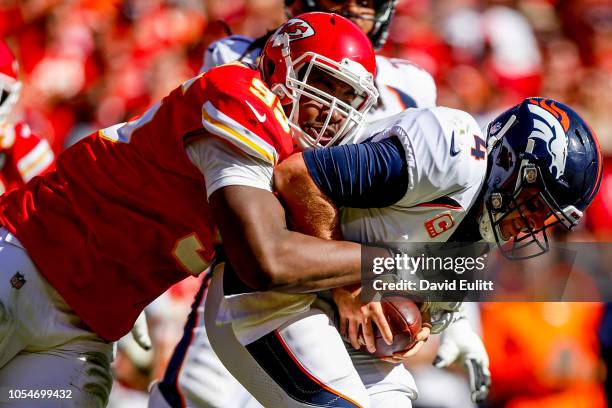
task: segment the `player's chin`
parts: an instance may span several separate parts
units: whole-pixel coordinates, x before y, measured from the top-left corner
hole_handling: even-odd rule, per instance
[[[326,136],[324,135],[319,142],[322,146],[327,146],[330,142],[332,140],[333,136]]]
[[[499,227],[499,231],[501,236],[500,238],[504,241],[508,241],[514,237],[519,235],[522,229],[518,223],[518,219],[510,219],[508,220],[503,220]]]
[[[335,136],[336,130],[328,128],[324,132],[320,139],[318,141],[319,144],[323,146],[327,146]],[[321,127],[312,126],[304,127],[304,131],[312,137],[315,141],[319,136],[320,130],[321,132]]]
[[[327,146],[336,136],[336,130],[334,129],[327,128],[323,134],[323,136],[319,140],[319,144],[322,146]]]

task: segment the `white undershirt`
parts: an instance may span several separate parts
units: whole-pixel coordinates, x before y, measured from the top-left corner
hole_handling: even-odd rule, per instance
[[[214,137],[204,137],[192,143],[186,147],[187,154],[191,161],[204,175],[208,199],[214,191],[223,187],[234,185],[240,185],[258,188],[272,192],[272,183],[273,165],[263,160],[250,156],[236,149],[232,148],[229,144]]]

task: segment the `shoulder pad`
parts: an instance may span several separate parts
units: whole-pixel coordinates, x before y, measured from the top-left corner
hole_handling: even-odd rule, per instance
[[[274,164],[288,156],[293,151],[293,141],[290,128],[277,96],[273,94],[261,79],[258,72],[240,64],[229,64],[213,69],[202,77],[205,97],[202,112],[202,122],[206,130],[230,143],[249,155],[265,160]]]
[[[417,65],[407,60],[396,58],[388,58],[381,56],[377,56],[377,84],[380,86],[386,86],[392,88],[398,93],[407,95],[415,101],[417,107],[432,107],[436,105],[437,90],[435,82],[430,73]]]
[[[237,61],[243,55],[254,40],[252,38],[240,35],[233,35],[216,41],[209,45],[204,55],[203,64],[199,72],[206,72],[215,67],[223,65],[230,62]],[[251,54],[259,54],[260,50],[253,50],[247,57],[245,62],[251,63],[254,62],[254,58],[252,58]]]

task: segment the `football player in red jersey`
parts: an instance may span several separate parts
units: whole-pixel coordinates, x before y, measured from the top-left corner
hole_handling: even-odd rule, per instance
[[[229,64],[187,81],[135,120],[100,130],[59,155],[56,169],[7,194],[0,201],[0,272],[8,283],[1,288],[0,339],[0,401],[18,397],[7,394],[10,389],[55,389],[66,395],[36,401],[37,406],[58,406],[54,398],[70,397],[74,406],[105,406],[111,383],[109,371],[111,343],[127,333],[144,307],[174,283],[190,275],[198,275],[213,262],[220,231],[224,247],[240,279],[253,288],[300,292],[354,283],[360,280],[360,244],[328,241],[288,231],[282,206],[271,191],[272,168],[294,150],[293,136],[300,144],[335,144],[358,129],[364,114],[375,102],[377,94],[372,79],[375,73],[374,53],[367,37],[344,17],[323,13],[308,13],[285,24],[269,43],[286,69],[284,77],[264,65],[258,71],[241,64]],[[32,406],[26,394],[25,406]]]
[[[18,78],[18,64],[11,51],[5,42],[0,39],[0,195],[11,189],[21,186],[35,176],[43,173],[51,169],[54,161],[54,155],[48,142],[32,133],[28,125],[23,122],[9,123],[8,118],[19,97],[22,85]]]

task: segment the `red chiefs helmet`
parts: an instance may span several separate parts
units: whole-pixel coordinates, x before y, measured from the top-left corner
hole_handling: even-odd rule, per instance
[[[376,102],[378,95],[374,82],[376,71],[376,63],[372,44],[366,35],[354,24],[349,20],[336,14],[316,12],[302,14],[289,20],[276,31],[265,44],[260,58],[259,67],[263,78],[274,92],[280,97],[283,105],[292,104],[289,120],[297,140],[303,148],[321,147],[332,116],[339,113],[345,121],[331,138],[327,137],[325,147],[344,142],[359,129],[367,112]],[[303,96],[329,107],[327,118],[320,130],[307,132],[301,129],[297,121],[299,114],[299,100]],[[340,81],[350,86],[354,91],[349,99],[339,98],[312,85],[312,78],[322,75],[329,76],[332,84]]]
[[[4,41],[0,40],[0,123],[5,121],[19,98],[21,87],[21,83],[18,79],[18,64],[11,51]]]

